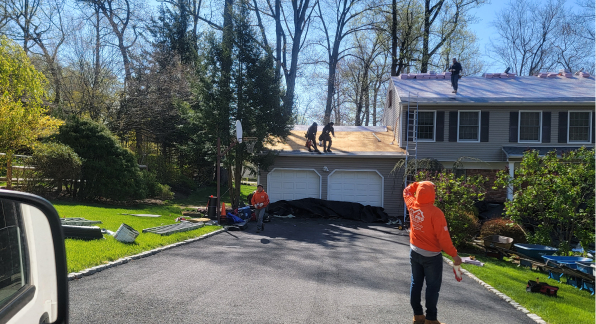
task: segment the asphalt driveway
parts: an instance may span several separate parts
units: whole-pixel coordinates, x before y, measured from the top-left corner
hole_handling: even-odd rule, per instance
[[[203,240],[164,251],[153,256],[133,261],[69,283],[70,287],[70,311],[72,323],[363,323],[411,323],[412,313],[409,303],[410,272],[408,255],[409,247],[407,233],[381,224],[366,224],[349,220],[285,219],[274,218],[263,233],[256,234],[254,222],[246,231],[225,232]],[[467,277],[461,282],[456,282],[450,267],[445,263],[443,284],[439,302],[439,320],[449,324],[462,323],[534,323],[530,318]]]

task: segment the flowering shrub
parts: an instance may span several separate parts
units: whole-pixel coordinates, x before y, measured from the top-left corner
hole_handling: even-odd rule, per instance
[[[460,247],[473,240],[479,229],[479,225],[477,215],[477,210],[474,206],[475,202],[483,200],[486,192],[485,183],[489,180],[481,175],[466,177],[457,177],[453,172],[444,170],[440,172],[432,172],[424,171],[419,173],[416,178],[417,181],[431,181],[435,184],[436,190],[436,196],[435,205],[442,210],[446,218],[453,243],[456,247]]]

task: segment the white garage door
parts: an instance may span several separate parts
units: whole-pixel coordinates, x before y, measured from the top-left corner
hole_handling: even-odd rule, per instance
[[[321,180],[320,175],[313,170],[273,169],[267,176],[267,192],[270,198],[270,202],[274,202],[280,200],[293,200],[305,198],[320,198],[320,186]]]
[[[383,207],[383,178],[375,171],[342,171],[338,170],[329,175],[328,192],[328,200],[355,202],[367,205]]]

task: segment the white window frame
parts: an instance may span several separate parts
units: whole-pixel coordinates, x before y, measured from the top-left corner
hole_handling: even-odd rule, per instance
[[[480,142],[481,122],[481,110],[458,110],[458,119],[457,124],[458,122],[457,129],[457,142],[472,143],[478,143]],[[478,114],[478,125],[477,140],[473,140],[465,139],[464,140],[460,139],[460,113],[462,112],[477,112]]]
[[[419,110],[418,113],[423,112],[432,112],[433,114],[433,136],[432,140],[430,139],[423,139],[417,138],[417,141],[420,142],[436,142],[436,128],[437,124],[436,121],[437,115],[437,111],[435,110]],[[419,122],[418,116],[417,115],[417,119],[416,124],[417,122],[416,128],[416,132],[418,132]],[[415,135],[418,137],[418,134]]]
[[[540,109],[540,111],[534,110],[520,110],[518,113],[518,143],[532,143],[541,144],[542,142],[542,137],[543,117],[543,113]],[[522,112],[526,112],[539,113],[539,129],[538,140],[536,141],[521,140],[521,114]]]
[[[591,144],[592,132],[592,116],[593,112],[592,111],[580,110],[570,110],[569,112],[568,110],[567,135],[567,143],[570,144]],[[576,112],[589,113],[589,117],[588,136],[588,140],[586,141],[570,141],[570,124],[571,120],[570,115],[572,112]]]

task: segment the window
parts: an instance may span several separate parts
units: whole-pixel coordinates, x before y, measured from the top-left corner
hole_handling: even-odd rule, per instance
[[[418,111],[418,130],[417,137],[418,141],[435,141],[435,111]]]
[[[538,111],[520,111],[519,120],[519,142],[534,142],[541,143],[541,122],[542,112]]]
[[[480,111],[459,111],[458,130],[458,141],[473,142],[479,142],[480,126]]]
[[[14,202],[0,199],[0,308],[2,307],[15,296],[21,287],[25,286],[28,282],[27,264],[25,256],[25,248],[24,244],[25,240],[24,234],[22,228],[19,205]]]
[[[591,124],[592,120],[591,116],[591,112],[587,111],[570,111],[568,121],[568,143],[590,143],[591,135]]]

